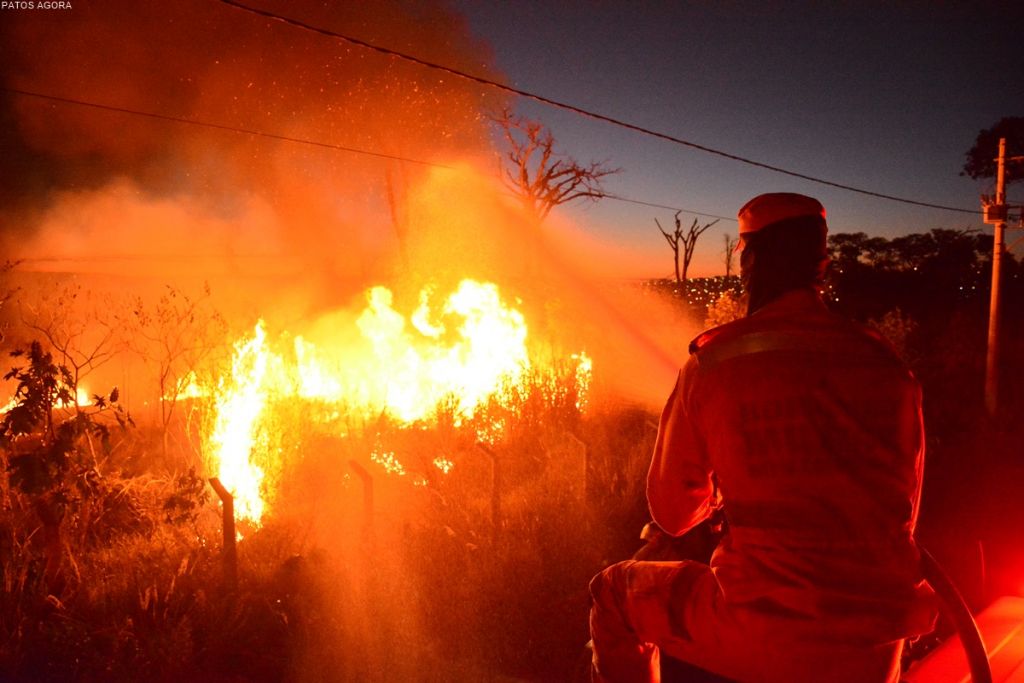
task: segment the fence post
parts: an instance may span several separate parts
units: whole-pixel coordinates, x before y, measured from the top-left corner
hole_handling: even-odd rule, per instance
[[[361,480],[363,488],[363,541],[369,541],[372,537],[374,506],[373,477],[364,467],[354,460],[349,459],[348,464]]]
[[[208,480],[222,502],[223,554],[224,582],[229,591],[234,591],[237,587],[237,554],[233,496],[216,476]]]
[[[476,446],[489,457],[492,465],[491,517],[493,532],[493,540],[496,541],[498,537],[501,521],[501,480],[500,469],[497,454],[484,443],[477,442]]]

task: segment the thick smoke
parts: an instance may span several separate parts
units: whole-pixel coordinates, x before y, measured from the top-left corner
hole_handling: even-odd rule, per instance
[[[503,104],[498,93],[435,71],[214,2],[139,3],[119,0],[99,3],[76,2],[73,11],[8,13],[0,30],[0,62],[6,87],[427,161],[444,168],[125,114],[8,93],[0,101],[3,178],[0,245],[20,271],[73,274],[125,290],[139,290],[141,278],[194,287],[209,281],[223,312],[249,324],[259,315],[293,332],[342,307],[360,306],[360,292],[371,284],[386,283],[411,302],[425,283],[445,288],[464,277],[494,280],[521,298],[536,335],[556,339],[569,349],[585,345],[607,368],[626,368],[612,387],[653,405],[664,395],[687,335],[678,333],[678,318],[636,304],[610,305],[608,287],[596,288],[601,263],[617,263],[622,255],[602,252],[580,232],[549,220],[546,232],[529,220],[496,181],[487,114]],[[260,6],[301,20],[476,73],[489,74],[487,49],[470,36],[463,20],[437,5],[392,1],[368,3],[289,3],[282,0]]]
[[[399,233],[394,218],[407,188],[427,166],[148,118],[7,93],[0,102],[3,187],[0,227],[8,257],[26,259],[23,268],[76,269],[67,259],[88,260],[94,270],[115,254],[125,263],[136,255],[145,271],[207,274],[173,261],[184,252],[203,262],[221,257],[235,272],[248,271],[263,257],[298,262],[321,290],[385,273]],[[142,3],[120,1],[74,4],[74,11],[7,13],[0,38],[3,85],[13,88],[443,164],[487,153],[486,112],[494,95],[434,71],[213,2]],[[439,8],[396,2],[353,3],[267,2],[264,8],[472,71],[487,73],[485,50],[471,39],[460,19]]]

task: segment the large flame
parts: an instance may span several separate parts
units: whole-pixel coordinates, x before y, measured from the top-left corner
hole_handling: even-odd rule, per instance
[[[265,345],[266,333],[261,320],[256,326],[253,337],[235,344],[230,380],[223,383],[217,397],[215,422],[208,441],[219,468],[218,475],[222,483],[234,494],[236,514],[243,518],[258,521],[262,515],[264,503],[259,491],[265,471],[253,462],[260,416],[267,402],[268,376],[267,369],[272,357]]]
[[[370,363],[354,368],[355,384],[368,388],[368,405],[380,406],[404,423],[427,418],[445,398],[454,398],[458,417],[471,417],[476,407],[506,384],[517,384],[530,365],[526,348],[527,328],[522,314],[503,305],[495,285],[463,280],[436,317],[430,306],[430,290],[421,293],[420,304],[407,325],[405,319],[392,308],[392,294],[384,287],[374,287],[369,294],[369,305],[357,321],[360,332],[373,344]],[[445,322],[453,318],[460,321],[453,335],[449,335]]]
[[[524,378],[531,367],[524,315],[502,301],[497,285],[466,279],[437,307],[431,288],[421,291],[417,308],[407,317],[395,310],[392,291],[378,286],[367,291],[367,305],[355,322],[360,343],[317,344],[296,336],[289,353],[275,351],[269,346],[265,326],[261,320],[250,337],[236,343],[230,377],[223,378],[214,398],[214,418],[205,444],[222,481],[235,497],[237,515],[258,523],[271,492],[267,488],[268,468],[280,467],[280,449],[271,445],[268,434],[273,404],[282,399],[300,399],[333,407],[333,416],[344,410],[367,416],[385,414],[403,425],[430,420],[442,409],[449,411],[456,426],[473,417],[484,403],[527,391]],[[590,373],[590,359],[584,354],[576,354],[574,380],[581,393],[576,407],[582,410]],[[369,458],[391,474],[402,475],[406,472],[394,452],[378,449]],[[499,438],[502,424],[487,425],[485,441]],[[446,474],[453,464],[446,461],[434,464]],[[190,384],[189,393],[204,393]]]

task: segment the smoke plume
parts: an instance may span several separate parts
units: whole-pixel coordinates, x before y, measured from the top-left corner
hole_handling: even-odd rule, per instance
[[[302,261],[305,273],[326,279],[367,278],[373,269],[383,269],[398,237],[390,207],[428,166],[6,93],[0,103],[4,208],[0,225],[8,257],[50,260],[49,269],[65,267],[67,259],[92,260],[92,268],[116,255],[124,263],[137,256],[151,273],[156,256],[167,256],[155,269],[193,272],[192,266],[172,263],[183,251],[201,261],[223,258],[237,271],[264,257]],[[0,31],[1,80],[6,87],[145,112],[326,143],[439,164],[487,153],[487,133],[483,114],[494,95],[418,66],[213,2],[140,3],[121,1],[75,4],[72,11],[9,12]],[[469,70],[486,73],[487,52],[469,36],[462,20],[440,8],[388,1],[371,3],[263,2],[263,8]]]

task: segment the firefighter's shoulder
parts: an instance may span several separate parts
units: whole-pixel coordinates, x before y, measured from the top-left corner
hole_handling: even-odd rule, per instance
[[[719,344],[740,334],[750,325],[746,318],[743,318],[706,330],[690,341],[689,348],[689,353],[693,355],[713,345]]]
[[[901,354],[889,339],[884,336],[878,329],[852,321],[845,321],[854,334],[858,335],[871,348],[877,353],[881,354],[890,360],[900,364],[905,364]]]

